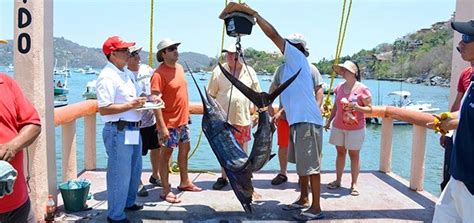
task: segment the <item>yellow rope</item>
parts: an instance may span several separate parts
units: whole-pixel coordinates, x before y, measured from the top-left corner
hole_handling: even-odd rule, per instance
[[[151,67],[153,66],[153,27],[154,9],[154,0],[150,0],[151,4],[150,19],[150,26],[149,49],[148,65]]]
[[[352,0],[350,0],[350,2],[348,8],[347,15],[345,14],[346,6],[346,0],[344,0],[343,7],[341,15],[341,18],[339,31],[338,40],[336,48],[336,52],[335,56],[334,65],[335,65],[339,64],[340,54],[341,54],[345,35],[350,14],[352,5]],[[333,85],[336,74],[334,70],[332,70],[331,75],[331,79],[329,87],[328,92],[324,101],[323,108],[323,117],[328,118],[330,117],[331,111],[333,106],[330,100],[330,93],[332,90]]]
[[[220,63],[222,63],[222,59],[223,59],[222,55],[222,51],[224,46],[224,39],[226,26],[225,25],[225,20],[223,23],[221,37],[221,44],[219,54],[219,59],[218,59]],[[224,7],[228,6],[227,5],[227,0],[225,0],[225,4]],[[239,2],[240,4],[240,1]]]
[[[177,161],[172,161],[170,166],[169,171],[171,173],[177,173],[181,170],[179,170],[179,166]],[[188,155],[188,161],[194,155],[197,150],[197,149],[200,144],[202,136],[202,129],[201,129],[196,146],[195,146],[190,155]],[[211,172],[206,170],[198,169],[189,169],[188,172],[193,173],[207,173],[214,174]]]

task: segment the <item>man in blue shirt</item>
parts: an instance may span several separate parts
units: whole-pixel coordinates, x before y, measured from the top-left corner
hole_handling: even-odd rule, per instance
[[[436,204],[433,222],[470,222],[474,221],[474,91],[473,78],[471,78],[471,82],[463,98],[460,110],[451,114],[452,116],[441,122],[440,128],[446,131],[456,129],[456,134],[452,151],[450,171],[451,177],[449,181]],[[462,60],[469,61],[474,68],[474,20],[466,22],[451,22],[452,28],[462,34],[462,39],[458,45],[458,50],[461,54]],[[432,127],[433,123],[427,124]]]
[[[282,82],[286,81],[300,70],[300,74],[288,88],[282,92],[280,96],[283,107],[286,113],[286,117],[290,126],[290,139],[288,151],[288,161],[296,164],[296,170],[299,177],[301,193],[298,199],[292,204],[285,206],[284,210],[308,209],[293,216],[295,219],[304,221],[324,218],[324,214],[321,209],[320,204],[320,172],[322,149],[322,130],[323,120],[319,106],[316,101],[315,90],[312,78],[310,66],[306,57],[309,53],[306,47],[306,42],[301,34],[296,34],[290,39],[285,39],[278,33],[274,27],[255,11],[244,3],[230,9],[236,11],[242,11],[256,18],[256,22],[262,30],[272,41],[284,55],[285,64],[283,70]],[[309,199],[308,182],[310,183],[312,198],[312,204]]]

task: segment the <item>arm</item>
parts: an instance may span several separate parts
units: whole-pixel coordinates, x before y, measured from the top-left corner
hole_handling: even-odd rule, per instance
[[[139,108],[143,106],[147,99],[146,97],[139,97],[129,102],[122,104],[111,104],[107,106],[98,108],[100,114],[103,115],[109,115],[116,114],[128,111],[129,110]]]
[[[372,103],[371,105],[372,100],[371,97],[367,97],[369,98],[362,99],[364,106],[361,106],[357,104],[353,104],[351,103],[350,102],[349,107],[357,111],[359,111],[365,113],[371,113],[372,111]]]
[[[337,103],[334,103],[334,105],[331,111],[330,117],[326,120],[326,125],[325,123],[324,129],[326,130],[330,129],[330,125],[336,114],[337,108]]]
[[[37,138],[41,131],[41,126],[34,124],[28,124],[23,127],[20,131],[18,135],[8,142],[4,144],[0,144],[0,160],[10,161],[14,158],[15,154],[22,150],[24,148],[32,144],[36,138]]]
[[[322,107],[323,99],[324,95],[324,91],[322,87],[320,86],[322,85],[320,85],[315,88],[315,92],[316,100],[320,108]]]
[[[158,110],[154,110],[155,117],[157,122],[157,130],[159,131],[161,140],[165,140],[169,139],[169,132],[164,121],[162,111],[161,109],[156,109]],[[152,95],[161,95],[161,92],[151,90]]]
[[[285,45],[285,40],[281,37],[277,31],[271,24],[258,14],[258,12],[254,14],[257,23],[260,27],[267,37],[269,37],[280,50],[283,54]]]
[[[459,92],[458,91],[455,99],[455,100],[452,105],[450,109],[450,112],[453,112],[459,110],[460,106],[460,103],[464,94],[465,93]]]
[[[276,90],[277,86],[273,83],[272,83],[269,89],[269,94],[270,94]],[[268,110],[269,114],[272,118],[275,114],[273,107],[272,105],[270,110],[269,108]]]

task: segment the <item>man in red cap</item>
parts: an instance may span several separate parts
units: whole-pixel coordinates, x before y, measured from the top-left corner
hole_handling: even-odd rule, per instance
[[[108,222],[129,222],[123,210],[128,210],[133,211],[142,209],[144,207],[135,203],[136,195],[140,181],[141,172],[142,168],[141,145],[142,144],[139,131],[142,114],[135,109],[142,107],[146,101],[146,97],[138,97],[135,80],[132,73],[123,68],[128,64],[130,56],[129,47],[134,46],[135,42],[126,42],[117,36],[112,36],[107,39],[103,45],[103,52],[107,58],[108,62],[99,75],[97,82],[97,96],[99,112],[104,123],[103,136],[104,143],[108,157],[107,168],[107,180]]]

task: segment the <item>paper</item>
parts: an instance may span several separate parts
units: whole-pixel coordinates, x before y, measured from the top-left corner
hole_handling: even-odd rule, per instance
[[[143,106],[143,107],[136,109],[138,111],[145,110],[156,109],[160,109],[165,107],[164,104],[165,103],[158,103],[158,104],[150,102],[146,102]]]
[[[125,131],[125,140],[124,144],[127,145],[138,145],[139,143],[139,132],[138,130],[134,130],[132,131]]]

